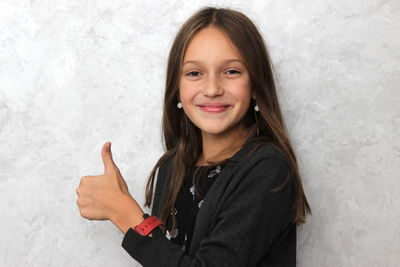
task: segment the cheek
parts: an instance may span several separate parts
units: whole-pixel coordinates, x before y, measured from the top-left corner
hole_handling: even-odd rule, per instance
[[[196,88],[193,83],[192,83],[185,81],[181,81],[180,84],[179,89],[179,93],[181,101],[183,105],[187,103],[191,102],[192,98],[196,95]]]
[[[238,78],[232,79],[224,79],[223,81],[223,85],[227,90],[239,95],[242,95],[251,94],[250,89],[251,85],[250,84],[250,80],[248,74],[246,74]]]
[[[249,82],[244,81],[242,82],[236,82],[229,85],[228,85],[230,89],[231,94],[233,95],[236,100],[237,101],[246,103],[250,101],[251,95],[251,89],[249,83]]]

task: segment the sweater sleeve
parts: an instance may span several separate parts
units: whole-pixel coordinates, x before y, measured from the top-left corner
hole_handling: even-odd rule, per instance
[[[293,205],[294,197],[293,178],[279,191],[274,193],[270,191],[284,182],[290,170],[288,164],[278,157],[271,159],[263,159],[252,167],[224,202],[217,217],[217,223],[210,235],[202,240],[199,247],[193,256],[185,254],[183,249],[168,239],[158,228],[153,231],[153,237],[141,236],[131,228],[126,233],[123,239],[122,246],[132,257],[144,266],[167,266],[171,267],[178,266],[255,266],[260,259],[267,254],[269,249],[273,243],[291,223],[294,214]]]

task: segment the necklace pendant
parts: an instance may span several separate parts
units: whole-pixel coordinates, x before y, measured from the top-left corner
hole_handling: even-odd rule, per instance
[[[211,178],[215,176],[220,174],[222,169],[221,165],[219,165],[215,168],[217,169],[212,170],[208,175],[208,178]]]

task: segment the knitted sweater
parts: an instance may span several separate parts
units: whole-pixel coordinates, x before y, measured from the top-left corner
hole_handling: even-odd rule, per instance
[[[279,191],[274,194],[271,190],[282,184],[290,172],[290,166],[285,156],[273,145],[263,145],[249,156],[244,157],[254,144],[250,143],[236,153],[231,159],[236,161],[236,164],[227,164],[205,197],[201,207],[197,214],[195,227],[188,255],[181,247],[169,240],[159,228],[154,229],[152,237],[142,236],[131,228],[126,233],[122,242],[122,247],[137,261],[146,267],[205,266],[235,266],[239,267],[264,266],[296,266],[296,225],[292,223],[295,213],[293,206],[296,190],[296,180],[292,179]],[[170,173],[170,161],[159,169],[154,196],[152,211],[152,215],[158,216],[162,204],[166,197],[165,190],[169,181]]]

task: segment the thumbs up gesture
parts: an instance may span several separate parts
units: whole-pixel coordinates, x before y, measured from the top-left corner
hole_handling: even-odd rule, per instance
[[[133,222],[140,221],[143,212],[137,202],[133,199],[129,193],[127,185],[112,157],[110,142],[106,142],[102,148],[101,154],[105,169],[104,174],[93,176],[82,176],[79,186],[76,190],[78,197],[77,204],[79,208],[81,216],[90,220],[112,220],[113,222],[127,214],[135,216]]]

